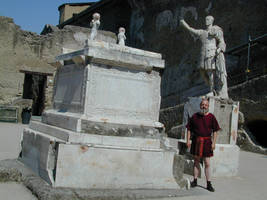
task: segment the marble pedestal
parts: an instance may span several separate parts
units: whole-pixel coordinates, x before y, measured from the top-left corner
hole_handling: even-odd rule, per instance
[[[221,99],[214,97],[209,97],[210,101],[209,112],[214,114],[221,128],[218,134],[214,155],[211,159],[211,171],[213,177],[218,177],[225,176],[227,177],[232,176],[236,176],[238,171],[239,155],[239,148],[236,144],[238,124],[239,102],[235,102],[229,99]],[[184,115],[183,122],[184,128],[188,121],[188,117],[191,117],[192,115],[200,110],[199,106],[201,101],[201,97],[191,97],[184,107]],[[185,155],[186,160],[185,165],[185,173],[192,174],[193,172],[193,158],[189,154],[186,148],[186,129],[184,129],[185,135],[182,139],[178,140],[179,144],[180,153]],[[202,175],[204,172],[202,169]]]
[[[94,189],[178,189],[186,186],[186,182],[183,178],[183,157],[178,154],[178,149],[172,148],[164,134],[162,124],[158,122],[160,103],[160,78],[159,71],[165,67],[160,54],[98,41],[87,41],[86,48],[58,56],[54,65],[58,67],[55,82],[53,102],[53,109],[45,111],[42,116],[42,122],[31,121],[30,126],[24,130],[23,135],[21,160],[50,184],[56,187],[64,187]]]

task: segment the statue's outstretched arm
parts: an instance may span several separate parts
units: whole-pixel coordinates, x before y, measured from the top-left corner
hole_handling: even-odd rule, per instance
[[[191,27],[186,23],[184,19],[180,19],[180,25],[190,32],[191,33],[197,36],[201,35],[200,34],[200,30],[197,30]]]

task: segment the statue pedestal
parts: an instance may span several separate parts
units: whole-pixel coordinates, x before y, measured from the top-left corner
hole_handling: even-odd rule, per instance
[[[50,184],[56,187],[63,187],[97,189],[178,189],[186,186],[186,182],[183,178],[183,157],[178,155],[178,151],[170,146],[162,131],[163,125],[158,122],[160,103],[160,79],[159,70],[165,67],[160,54],[98,41],[87,41],[86,47],[82,50],[58,56],[54,65],[58,66],[54,90],[53,109],[43,112],[42,122],[31,121],[30,126],[24,130],[23,135],[21,160]]]
[[[211,159],[211,171],[213,177],[228,176],[233,176],[237,175],[238,170],[239,154],[239,148],[236,144],[238,124],[239,102],[235,102],[231,100],[227,99],[222,99],[214,97],[209,97],[209,112],[214,114],[221,128],[221,129],[218,133],[215,152],[214,150],[214,155]],[[201,111],[199,106],[202,98],[200,97],[191,97],[184,107],[184,115],[183,122],[184,128],[188,121],[188,117],[190,117],[195,113]],[[184,130],[185,134],[184,138],[180,140],[180,153],[188,155],[185,166],[185,173],[193,174],[193,162],[192,157],[186,151],[186,130]],[[203,169],[202,171],[203,175],[204,173]]]

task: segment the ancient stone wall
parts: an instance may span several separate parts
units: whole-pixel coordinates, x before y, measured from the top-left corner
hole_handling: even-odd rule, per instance
[[[267,147],[266,136],[262,132],[266,127],[260,127],[263,129],[260,131],[255,131],[255,127],[253,130],[253,124],[259,125],[259,123],[266,126],[267,122],[267,75],[263,75],[263,76],[250,80],[241,84],[239,84],[229,88],[228,92],[230,97],[235,101],[240,101],[240,110],[244,119],[240,119],[239,126],[240,132],[244,128],[252,134],[249,135],[254,135],[255,141],[262,140],[257,143],[264,143]],[[174,133],[172,133],[171,129],[178,126],[182,124],[183,116],[183,104],[182,104],[160,110],[160,120],[165,126],[166,130],[170,136],[178,136],[179,131],[174,130]]]
[[[22,96],[24,79],[24,74],[19,72],[19,70],[24,70],[32,72],[45,73],[55,73],[55,68],[50,65],[56,56],[62,53],[62,48],[73,49],[81,49],[84,45],[85,40],[89,37],[90,29],[76,26],[65,26],[64,29],[58,29],[57,27],[46,25],[43,32],[46,35],[40,35],[27,31],[21,30],[20,27],[13,23],[13,19],[5,17],[0,17],[0,96],[0,104],[11,104]],[[53,76],[48,77],[46,91],[46,104],[47,106],[51,105],[52,92],[53,88]],[[109,32],[101,31],[98,36],[102,40],[114,43],[116,42],[115,34]]]
[[[15,25],[12,18],[0,17],[0,58],[1,56],[0,63],[0,104],[10,104],[17,96],[21,95],[22,91],[24,78],[24,74],[19,72],[20,69],[31,69],[36,70],[41,67],[43,72],[53,72],[53,68],[43,59],[40,58],[44,56],[48,58],[48,55],[42,55],[43,48],[50,41],[46,41],[45,38],[31,32],[22,31],[19,26]],[[52,56],[55,51],[50,53],[50,60],[53,60]],[[59,48],[56,52],[60,52]]]
[[[59,23],[61,23],[69,19],[75,15],[76,14],[81,12],[90,6],[90,3],[89,5],[87,4],[63,4],[63,5],[59,7],[60,14],[60,18]]]
[[[229,88],[229,93],[234,100],[236,100],[240,101],[240,110],[244,113],[245,117],[245,121],[249,121],[259,119],[263,119],[267,120],[267,115],[266,117],[267,109],[267,75],[262,75],[264,76],[259,77],[233,87]]]

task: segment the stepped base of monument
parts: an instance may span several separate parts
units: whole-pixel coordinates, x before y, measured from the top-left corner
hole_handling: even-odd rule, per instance
[[[62,128],[68,130],[82,133],[93,134],[108,135],[115,136],[138,137],[160,137],[160,130],[162,130],[163,126],[161,123],[152,121],[127,121],[127,122],[120,120],[114,120],[100,119],[96,117],[92,117],[90,118],[78,113],[70,113],[66,112],[62,113],[54,110],[50,110],[43,113],[42,118],[42,122],[49,125]]]
[[[114,200],[128,200],[160,198],[173,197],[198,196],[201,191],[197,190],[188,190],[166,189],[160,190],[162,189],[94,189],[62,188],[56,188],[49,185],[31,170],[27,167],[18,159],[14,159],[10,160],[0,160],[0,172],[1,182],[17,182],[28,188],[37,199],[54,200],[65,200],[76,199],[87,200],[91,199]]]
[[[216,144],[216,147],[214,151],[214,155],[211,159],[211,171],[212,177],[232,177],[237,175],[239,166],[239,155],[240,149],[237,145],[225,144]],[[179,145],[180,154],[184,155],[185,157],[184,173],[188,174],[193,176],[193,172],[194,162],[193,156],[188,152],[186,147],[186,143],[184,140],[180,140],[178,141]],[[203,162],[200,166],[201,169],[199,177],[205,176],[204,169],[204,164]]]
[[[57,187],[79,188],[90,189],[178,189],[186,187],[186,182],[183,178],[184,163],[183,156],[178,155],[178,151],[170,147],[168,139],[158,138],[159,139],[151,138],[125,137],[88,134],[80,133],[33,121],[29,128],[24,129],[23,135],[22,146],[21,161],[52,186]]]
[[[214,155],[211,159],[211,172],[213,177],[227,177],[236,176],[238,172],[239,154],[240,148],[236,145],[238,122],[239,106],[239,102],[236,102],[230,99],[224,99],[216,97],[209,96],[209,112],[213,114],[216,118],[219,124],[221,129],[218,131],[216,143],[216,147],[214,151]],[[187,131],[186,128],[177,128],[172,130],[173,135],[175,131],[181,132],[175,134],[182,137],[179,141],[179,153],[185,155],[185,164],[184,168],[186,174],[193,174],[193,170],[194,160],[192,155],[190,155],[186,146]],[[184,106],[184,110],[183,127],[185,127],[188,122],[189,118],[195,113],[200,111],[200,102],[202,101],[202,97],[190,97]],[[201,173],[204,174],[203,165],[201,165]]]

